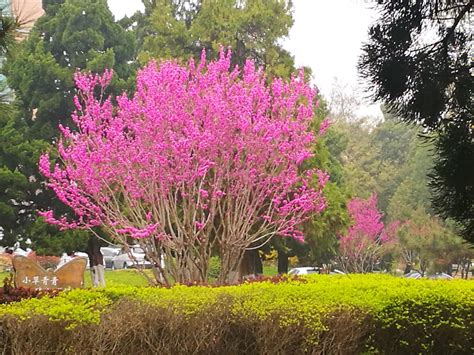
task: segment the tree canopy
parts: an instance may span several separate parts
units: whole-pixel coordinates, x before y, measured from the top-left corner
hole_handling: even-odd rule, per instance
[[[290,29],[293,24],[292,9],[292,3],[284,0],[260,0],[238,1],[233,0],[213,1],[171,0],[156,0],[148,4],[147,11],[150,15],[146,20],[142,20],[143,44],[140,56],[142,63],[152,57],[157,58],[181,58],[188,61],[189,56],[198,59],[204,47],[209,58],[216,58],[220,45],[230,46],[233,52],[232,65],[239,64],[242,68],[246,59],[250,58],[258,65],[264,66],[269,76],[288,77],[290,73],[294,71],[294,61],[289,52],[284,49],[279,41],[288,35]]]
[[[403,120],[421,125],[435,143],[437,153],[431,180],[434,208],[444,217],[451,217],[461,226],[466,239],[474,241],[474,165],[472,161],[474,154],[474,145],[472,95],[473,84],[472,75],[472,34],[471,11],[474,4],[473,0],[452,1],[448,0],[379,0],[377,7],[382,15],[369,31],[369,41],[365,44],[359,66],[362,76],[369,80],[375,99],[383,101],[391,112]]]
[[[74,92],[72,77],[76,70],[90,70],[94,72],[101,72],[105,69],[112,68],[117,72],[117,77],[125,81],[134,71],[129,62],[133,59],[135,52],[135,38],[133,33],[124,29],[115,22],[105,0],[64,0],[45,3],[45,14],[37,20],[28,38],[20,43],[16,49],[9,54],[4,70],[9,84],[19,99],[23,118],[31,129],[27,132],[30,136],[50,142],[58,133],[57,124],[68,117],[73,108],[71,102]],[[121,88],[125,85],[117,80],[117,85]]]
[[[134,78],[135,35],[115,22],[105,0],[57,0],[43,2],[45,14],[38,19],[28,37],[19,43],[14,43],[12,32],[17,26],[14,20],[5,21],[0,44],[7,58],[1,71],[5,74],[9,86],[14,92],[14,98],[1,107],[0,124],[0,222],[5,234],[2,244],[11,246],[15,242],[29,237],[33,242],[32,248],[40,247],[46,253],[60,253],[58,246],[63,237],[67,239],[66,235],[42,224],[41,219],[37,220],[37,209],[49,208],[54,205],[63,213],[68,212],[59,205],[50,192],[45,191],[37,166],[39,155],[58,135],[58,123],[66,124],[73,108],[72,99],[75,92],[72,77],[77,70],[100,72],[107,68],[113,68],[116,72],[116,79],[111,87],[113,91],[118,91],[127,86],[127,80]],[[45,242],[52,235],[59,241],[49,249]],[[73,244],[69,243],[68,251],[72,251]]]

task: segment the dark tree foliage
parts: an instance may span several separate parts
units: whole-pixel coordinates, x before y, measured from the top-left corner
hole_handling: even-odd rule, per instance
[[[214,1],[192,0],[145,0],[145,15],[133,17],[137,24],[138,40],[143,43],[142,50],[139,56],[140,62],[145,62],[152,58],[180,58],[187,61],[190,57],[199,58],[203,49],[206,49],[207,57],[212,58],[216,57],[221,45],[232,47],[232,64],[242,66],[247,58],[253,59],[255,63],[264,67],[268,76],[288,77],[294,70],[294,60],[290,53],[282,47],[281,40],[288,35],[294,21],[292,16],[293,6],[291,1],[281,0],[226,0]]]
[[[449,131],[441,133],[435,143],[438,154],[434,171],[430,176],[431,180],[430,183],[433,193],[433,203],[443,218],[451,218],[462,225],[465,239],[474,242],[474,148],[472,128],[452,127],[448,127]]]
[[[17,27],[17,22],[13,18],[0,15],[0,54],[4,56],[8,48],[12,42],[14,36],[14,32]]]
[[[474,0],[379,0],[377,5],[381,15],[378,21],[369,30],[369,41],[365,44],[359,66],[362,76],[374,84],[373,91],[374,99],[383,101],[391,112],[405,121],[422,125],[435,142],[437,156],[431,178],[431,184],[433,191],[433,206],[440,215],[454,219],[461,226],[465,238],[474,242],[474,124],[472,104],[472,13]]]
[[[72,77],[77,70],[101,72],[106,68],[114,68],[115,74],[110,90],[118,92],[127,87],[134,77],[135,34],[125,29],[116,21],[108,8],[106,0],[43,0],[45,13],[35,24],[28,37],[18,43],[14,42],[15,35],[14,30],[23,24],[19,19],[4,19],[4,26],[0,33],[0,53],[6,54],[6,61],[2,69],[14,94],[9,102],[1,102],[4,83],[0,83],[0,228],[3,234],[0,245],[11,246],[17,241],[24,242],[28,237],[32,242],[31,247],[39,253],[54,254],[81,249],[86,238],[74,238],[85,234],[77,231],[60,232],[37,218],[37,211],[48,209],[53,205],[63,213],[70,212],[54,198],[52,193],[44,188],[44,183],[39,175],[37,165],[40,153],[45,151],[58,134],[58,122],[67,125],[73,107],[71,98],[75,93]]]
[[[43,139],[50,142],[56,137],[58,122],[65,122],[73,109],[72,98],[75,93],[72,77],[75,71],[80,70],[99,72],[111,67],[116,73],[111,89],[118,92],[128,85],[124,82],[133,76],[134,66],[129,64],[134,60],[135,48],[135,37],[132,31],[127,31],[114,21],[113,15],[108,8],[106,0],[49,0],[43,2],[45,13],[35,24],[28,38],[10,53],[5,64],[4,70],[11,88],[15,90],[25,120],[30,128],[28,134],[37,139]]]
[[[28,215],[29,197],[27,192],[32,183],[20,170],[35,156],[35,151],[39,148],[45,148],[39,142],[29,141],[23,136],[24,130],[22,122],[16,119],[16,107],[12,103],[14,97],[11,90],[7,86],[5,77],[1,74],[0,79],[0,233],[3,244],[12,245],[16,240],[13,230],[18,232]],[[10,16],[5,16],[0,13],[0,55],[4,56],[8,54],[15,42],[16,29],[20,29],[23,23],[21,19]]]

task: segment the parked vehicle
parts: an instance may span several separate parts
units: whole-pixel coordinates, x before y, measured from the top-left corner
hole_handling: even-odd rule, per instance
[[[453,277],[445,273],[439,273],[431,274],[423,276],[417,271],[413,271],[404,275],[402,277],[416,279],[425,278],[439,280],[449,280],[453,279]]]
[[[58,266],[57,264],[57,268],[58,268],[65,264],[71,260],[72,260],[73,257],[66,255],[68,254],[64,252],[61,257]]]
[[[421,273],[420,273],[416,271],[413,271],[403,275],[404,278],[418,279],[421,278]]]
[[[113,268],[114,263],[113,259],[114,257],[119,255],[121,251],[120,247],[118,246],[112,246],[108,247],[101,247],[100,250],[103,256],[105,269],[106,268]]]
[[[339,270],[335,269],[331,271],[328,273],[325,269],[318,267],[296,267],[298,268],[293,268],[287,273],[290,275],[298,275],[319,274],[340,275],[345,275],[345,273]]]
[[[87,259],[86,269],[90,269],[90,265],[89,261],[88,254],[84,252],[76,252],[72,255],[75,257],[83,257]]]
[[[293,268],[287,273],[290,275],[300,275],[317,274],[321,273],[320,270],[320,268],[316,267],[296,267],[298,268]]]
[[[437,279],[445,280],[449,280],[453,279],[453,277],[445,273],[437,273],[429,275],[428,276],[429,279],[434,279],[439,280]]]
[[[15,246],[12,253],[14,255],[28,256],[28,255],[31,251],[30,247],[25,250],[19,247],[17,247]]]
[[[141,247],[137,246],[130,246],[130,252],[134,258],[132,259],[126,251],[122,249],[119,254],[112,258],[112,269],[123,269],[135,267],[141,267],[146,268],[151,267],[151,263],[145,258],[145,253]],[[136,264],[134,260],[132,260],[136,259]]]

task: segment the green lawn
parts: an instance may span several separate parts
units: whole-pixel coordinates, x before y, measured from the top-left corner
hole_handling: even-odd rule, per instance
[[[276,265],[271,265],[269,266],[263,266],[263,275],[266,276],[274,276],[278,274]]]
[[[106,285],[113,286],[127,285],[130,286],[146,286],[148,283],[146,279],[139,271],[135,270],[105,270],[105,277]],[[91,281],[90,272],[86,270],[84,277],[85,287],[91,287]]]

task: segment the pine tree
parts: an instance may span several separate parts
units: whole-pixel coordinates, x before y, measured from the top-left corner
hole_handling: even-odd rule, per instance
[[[135,35],[115,22],[105,0],[49,0],[43,2],[45,13],[35,24],[28,38],[17,44],[6,42],[11,46],[3,70],[7,78],[9,87],[14,91],[17,103],[8,105],[9,114],[0,113],[0,225],[4,230],[1,245],[12,245],[15,241],[30,238],[33,242],[33,247],[39,247],[43,253],[61,253],[60,244],[65,241],[64,247],[70,251],[79,247],[81,243],[69,243],[70,235],[47,226],[37,216],[37,210],[49,208],[54,205],[63,213],[69,213],[55,201],[51,192],[45,190],[37,166],[40,153],[45,151],[58,135],[58,123],[68,125],[72,108],[72,98],[75,93],[72,78],[77,70],[100,72],[107,68],[114,69],[116,74],[110,90],[118,92],[127,87],[134,78]]]
[[[392,113],[406,121],[421,125],[432,137],[435,142],[437,154],[431,179],[434,207],[441,216],[453,218],[462,228],[464,237],[474,242],[474,142],[472,59],[472,23],[471,14],[474,4],[474,0],[379,0],[378,7],[381,11],[381,18],[369,29],[369,42],[363,47],[364,52],[360,62],[361,75],[368,79],[374,89],[374,98],[383,101]]]

